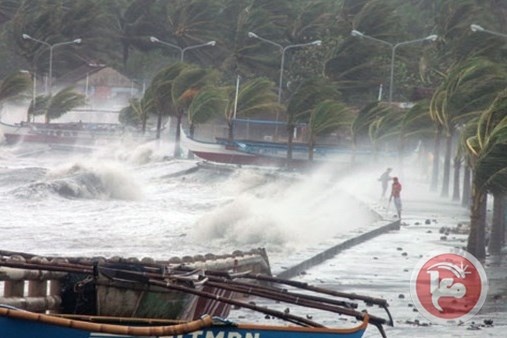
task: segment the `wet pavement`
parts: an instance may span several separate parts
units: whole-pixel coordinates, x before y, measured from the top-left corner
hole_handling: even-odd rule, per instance
[[[505,337],[507,325],[507,257],[487,257],[483,264],[488,278],[489,288],[487,297],[484,305],[477,315],[463,323],[458,321],[454,325],[438,324],[422,315],[415,307],[410,294],[410,281],[413,270],[421,257],[432,251],[447,248],[466,248],[469,211],[458,202],[454,202],[447,198],[441,198],[437,192],[429,192],[426,184],[413,182],[405,192],[401,229],[381,236],[344,252],[333,259],[311,270],[304,278],[311,283],[311,276],[325,276],[334,275],[336,281],[329,281],[328,288],[338,284],[337,288],[387,299],[395,322],[395,327],[386,329],[389,337]],[[394,210],[388,211],[384,200],[375,200],[373,191],[369,190],[358,193],[374,209],[393,219]],[[377,337],[378,333],[371,329],[367,331],[366,337]]]
[[[403,200],[404,207],[400,230],[387,233],[343,251],[319,265],[305,271],[293,279],[309,283],[316,286],[346,292],[387,299],[394,322],[394,327],[386,327],[387,337],[505,337],[507,326],[507,257],[488,257],[483,263],[489,280],[489,291],[484,305],[477,315],[464,322],[456,321],[450,324],[439,324],[425,317],[415,306],[410,293],[410,282],[413,270],[422,257],[432,251],[447,248],[462,248],[466,246],[469,217],[468,210],[462,207],[459,202],[454,202],[428,191],[427,185],[416,182],[405,188]],[[355,195],[385,217],[385,221],[396,220],[393,210],[389,208],[387,199],[377,199],[377,187],[372,186],[362,189],[353,188]],[[290,307],[291,313],[312,317],[317,321],[330,326],[345,326],[353,324],[355,320],[334,314]],[[359,309],[364,309],[373,314],[385,317],[383,310],[359,304]],[[243,310],[233,315],[252,320],[257,320],[256,315],[251,312]],[[286,306],[258,300],[260,304],[280,310],[289,310]],[[364,337],[380,337],[376,327],[370,325]],[[342,186],[346,190],[350,187]]]

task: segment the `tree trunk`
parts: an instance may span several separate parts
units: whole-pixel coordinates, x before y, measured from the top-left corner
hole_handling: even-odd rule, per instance
[[[180,112],[177,117],[176,129],[175,136],[174,156],[174,158],[180,158],[181,156],[181,148],[180,144],[181,136],[181,123],[183,115],[181,112]]]
[[[352,141],[352,148],[351,161],[351,165],[354,165],[356,161],[357,145],[357,139],[355,135],[354,134]]]
[[[431,191],[436,191],[438,186],[439,172],[440,151],[440,147],[442,130],[442,126],[440,124],[437,128],[437,132],[435,135],[434,145],[433,158],[432,178],[431,185]]]
[[[230,119],[227,124],[228,124],[228,143],[231,144],[233,143],[234,137],[234,125],[232,121]]]
[[[485,244],[486,207],[487,198],[487,194],[476,187],[475,183],[472,183],[472,198],[470,222],[470,232],[467,245],[467,250],[478,259],[482,259],[486,257]]]
[[[192,122],[189,127],[189,135],[193,140],[195,133],[195,126]],[[194,159],[194,155],[192,151],[188,150],[187,159]]]
[[[454,159],[454,168],[453,189],[453,201],[459,201],[460,199],[460,178],[461,164],[461,160],[457,155]]]
[[[504,194],[504,197],[502,203],[502,208],[503,212],[502,216],[503,221],[502,234],[502,245],[504,245],[507,243],[506,239],[507,231],[507,195]]]
[[[309,161],[313,161],[314,155],[314,151],[315,141],[313,137],[310,137],[310,140],[308,144],[308,159]]]
[[[471,197],[470,191],[471,189],[471,172],[470,167],[466,163],[464,167],[463,184],[463,188],[462,203],[461,203],[463,207],[468,208],[470,207]]]
[[[493,199],[494,197],[493,206],[493,213],[491,233],[489,244],[489,250],[490,254],[500,254],[503,243],[504,232],[503,230],[505,225],[504,222],[504,201],[505,195],[500,193],[493,193]]]
[[[128,42],[122,41],[122,60],[124,68],[127,68],[127,65],[129,57],[129,49],[130,45]]]
[[[294,130],[294,126],[290,125],[288,125],[288,135],[287,154],[287,161],[286,166],[289,168],[291,168],[292,161],[293,155],[292,157],[293,145],[293,140]]]
[[[450,179],[451,163],[452,145],[453,138],[453,134],[452,129],[446,136],[446,145],[444,161],[443,176],[443,181],[441,195],[443,197],[448,197],[449,195]]]
[[[146,131],[147,119],[148,115],[147,117],[147,112],[145,111],[143,111],[142,120],[142,134],[144,135]]]
[[[162,110],[160,109],[158,109],[157,125],[156,138],[156,139],[160,139],[161,133],[162,114]]]

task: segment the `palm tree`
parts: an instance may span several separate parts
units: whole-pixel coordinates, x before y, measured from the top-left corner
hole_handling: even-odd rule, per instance
[[[312,116],[318,113],[315,123],[318,123],[318,128],[322,129],[319,133],[324,131],[328,132],[328,128],[323,126],[328,124],[321,121],[321,117],[334,117],[327,110],[332,106],[337,107],[340,100],[340,94],[337,90],[335,84],[327,79],[322,77],[314,77],[303,82],[295,91],[290,99],[287,107],[288,121],[287,126],[288,140],[287,161],[289,166],[292,159],[292,151],[294,131],[297,124],[308,124]],[[316,109],[320,104],[323,104],[318,111]]]
[[[199,0],[176,0],[168,2],[163,1],[156,4],[157,18],[159,20],[164,40],[178,46],[183,47],[200,44],[217,39],[217,32],[224,24],[225,20],[221,22],[219,2],[215,1]],[[199,60],[200,64],[208,65],[216,58],[210,57],[216,53],[215,48],[198,48],[185,55],[185,60],[193,58]],[[172,54],[177,50],[170,50],[163,48]]]
[[[11,98],[15,97],[28,90],[31,84],[31,80],[29,75],[21,72],[17,72],[9,75],[1,81],[0,86],[0,105],[5,101]],[[29,118],[27,116],[27,122],[29,122]]]
[[[351,30],[355,29],[385,41],[399,41],[404,39],[399,34],[404,30],[400,28],[400,17],[393,4],[385,1],[363,1],[349,1],[342,4],[343,8],[338,18],[342,38],[332,57],[326,61],[325,70],[325,75],[335,81],[345,100],[350,103],[360,106],[376,97],[380,83],[385,83],[389,73],[389,50],[382,44],[366,40],[360,41],[350,35]],[[395,67],[401,69],[406,67]],[[409,60],[418,60],[414,58]]]
[[[477,111],[485,109],[489,103],[493,100],[499,90],[505,88],[507,84],[506,78],[507,72],[506,68],[500,64],[481,57],[482,58],[471,58],[457,64],[451,68],[445,79],[434,93],[430,107],[430,112],[433,119],[441,127],[446,139],[444,166],[444,177],[442,191],[442,196],[448,196],[449,191],[450,165],[451,161],[452,143],[457,128],[478,113]]]
[[[429,114],[429,100],[425,99],[418,102],[410,109],[401,113],[402,117],[400,130],[399,147],[400,160],[407,145],[412,143],[415,147],[416,144],[420,145],[424,148],[424,144],[426,140],[434,136],[435,130]],[[426,156],[424,149],[420,149],[421,153],[418,154],[421,156]],[[420,158],[422,164],[426,163],[426,159]],[[427,168],[421,168],[424,172]]]
[[[56,119],[62,116],[69,111],[80,106],[83,106],[86,102],[85,95],[75,92],[73,87],[68,87],[59,91],[52,96],[38,96],[35,103],[32,101],[29,107],[29,115],[45,115],[45,123],[49,123],[52,119]]]
[[[189,66],[181,72],[174,78],[171,90],[171,96],[176,115],[176,129],[174,155],[177,158],[181,156],[180,137],[182,119],[187,113],[188,109],[194,99],[202,89],[212,83],[216,83],[217,73],[212,71],[196,67],[191,67]]]
[[[471,170],[472,164],[468,155],[467,145],[467,139],[472,138],[476,133],[479,116],[477,116],[466,123],[460,130],[460,139],[458,145],[458,152],[463,159],[464,164],[463,185],[463,192],[461,200],[462,207],[470,208],[471,192]]]
[[[14,41],[17,45],[19,54],[33,65],[33,69],[46,70],[48,66],[48,57],[49,50],[47,45],[21,39],[24,33],[51,44],[82,38],[85,49],[78,46],[68,46],[54,49],[54,70],[53,75],[57,76],[82,65],[83,60],[101,60],[109,51],[113,52],[116,48],[104,48],[113,45],[108,39],[110,35],[104,9],[103,3],[94,1],[85,2],[75,1],[60,1],[44,0],[33,2],[24,0],[20,5],[8,28],[8,32],[15,37]],[[60,53],[64,53],[66,57],[59,57]]]
[[[162,119],[163,115],[176,116],[174,105],[171,93],[174,79],[190,65],[182,63],[177,63],[163,69],[156,74],[142,99],[146,104],[149,110],[157,112],[157,132],[156,139],[160,138],[160,134],[162,123]]]
[[[361,148],[365,147],[367,148],[371,144],[372,134],[371,126],[380,118],[387,115],[390,108],[388,105],[377,102],[373,102],[367,104],[357,112],[351,127],[352,140],[353,152],[351,162],[354,163],[357,151]]]
[[[197,124],[204,123],[215,117],[221,116],[225,110],[227,105],[226,97],[224,91],[213,87],[203,88],[193,99],[188,107],[187,118],[188,116],[189,130],[190,136],[194,137],[195,128]]]
[[[228,127],[228,141],[232,142],[234,138],[234,121],[236,117],[253,117],[261,115],[264,119],[266,115],[273,115],[282,112],[283,106],[277,103],[277,97],[275,93],[275,84],[269,79],[261,77],[247,81],[239,87],[237,99],[235,96],[235,88],[229,86],[226,90],[228,94],[228,100],[227,107],[225,111],[225,116]]]
[[[141,126],[142,133],[145,134],[149,110],[149,104],[147,104],[145,100],[134,98],[129,100],[129,105],[121,110],[119,116],[119,120],[122,124],[134,126]]]
[[[317,106],[311,111],[308,126],[309,137],[308,140],[308,159],[312,162],[314,155],[314,149],[316,145],[317,139],[320,136],[324,136],[336,131],[341,127],[349,127],[353,120],[353,116],[350,109],[343,103],[332,100],[326,100],[317,104]]]
[[[466,145],[473,172],[472,189],[471,219],[469,239],[468,238],[467,250],[480,259],[485,257],[485,221],[487,192],[490,191],[500,196],[507,192],[507,151],[507,117],[505,114],[507,107],[507,91],[504,91],[497,97],[487,110],[482,113],[477,124],[476,134],[466,140]]]
[[[385,146],[386,150],[388,150],[390,145],[399,139],[402,139],[401,132],[402,128],[403,114],[400,109],[396,109],[392,106],[381,102],[379,102],[377,107],[380,108],[374,120],[369,125],[368,132],[370,141],[373,146],[375,157],[376,158],[381,148],[382,142]],[[400,145],[399,149],[401,158],[402,147]]]

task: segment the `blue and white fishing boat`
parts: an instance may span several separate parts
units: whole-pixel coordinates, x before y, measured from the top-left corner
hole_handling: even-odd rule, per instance
[[[23,302],[18,306],[4,304],[0,296],[0,338],[87,338],[110,337],[133,338],[137,337],[194,338],[321,338],[362,337],[368,326],[372,325],[379,329],[380,336],[385,337],[383,325],[394,325],[385,300],[377,298],[316,287],[305,283],[279,278],[253,270],[241,272],[197,269],[193,266],[182,265],[161,269],[149,263],[127,264],[97,263],[89,266],[74,262],[22,262],[10,260],[0,260],[0,268],[9,276],[41,276],[49,273],[55,275],[69,272],[89,275],[88,282],[96,281],[96,285],[113,285],[117,288],[125,287],[125,296],[137,290],[137,306],[132,310],[122,313],[124,306],[133,302],[117,296],[109,298],[109,306],[120,311],[112,314],[88,314],[62,311],[63,307],[35,310],[22,309]],[[166,316],[159,313],[160,303],[164,301],[164,295],[176,292],[198,298],[195,307],[202,309],[198,317],[173,317],[168,311]],[[251,321],[256,323],[244,323],[227,319],[228,310],[220,308],[220,304],[231,307],[248,309],[262,315],[268,324],[259,323],[258,318]],[[252,297],[303,308],[308,315],[301,316],[289,311],[282,311],[266,306],[256,305]],[[350,321],[335,327],[325,326],[312,318],[318,318],[322,311],[349,317]],[[150,302],[144,301],[144,307],[151,303],[158,307],[152,311],[144,308],[143,312],[159,314],[155,317],[136,315],[147,292],[152,294]],[[369,307],[375,306],[386,311],[387,319],[359,310],[357,301]],[[207,300],[213,303],[199,305],[200,300]],[[36,290],[37,282],[28,288]],[[173,307],[179,306],[174,302]]]
[[[351,328],[338,328],[283,326],[248,324],[241,324],[208,316],[190,322],[169,324],[165,323],[154,324],[147,321],[139,321],[134,324],[119,324],[123,321],[134,320],[122,318],[111,318],[109,323],[101,323],[105,318],[92,318],[74,319],[30,312],[8,307],[0,306],[0,329],[2,338],[96,338],[100,337],[133,338],[146,337],[185,338],[208,337],[241,338],[358,338],[363,336],[368,324],[368,314],[364,315],[363,323]]]

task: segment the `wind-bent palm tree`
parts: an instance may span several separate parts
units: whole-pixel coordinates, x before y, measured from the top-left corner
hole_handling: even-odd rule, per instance
[[[83,2],[77,1],[53,1],[43,0],[34,2],[23,0],[20,5],[8,28],[9,33],[16,38],[15,42],[21,55],[28,60],[38,74],[48,70],[48,61],[49,49],[47,45],[23,39],[21,35],[26,34],[42,41],[52,44],[73,40],[80,37],[87,48],[80,48],[76,44],[53,49],[53,76],[57,77],[82,65],[84,60],[100,60],[120,49],[112,46],[110,26],[105,15],[107,4],[96,1]]]
[[[317,117],[319,133],[328,132],[327,123],[320,119],[323,117],[334,119],[333,114],[330,114],[328,110],[331,106],[338,107],[341,96],[334,83],[323,77],[316,77],[304,81],[296,90],[290,99],[287,107],[288,121],[287,125],[288,139],[287,161],[289,166],[292,160],[292,152],[294,132],[297,124],[308,124],[312,116]],[[341,107],[339,111],[341,115],[345,110]],[[318,115],[316,116],[317,108],[319,106]],[[333,121],[331,125],[336,124]]]
[[[171,96],[176,115],[176,129],[175,140],[174,157],[179,158],[181,155],[180,138],[181,140],[181,126],[182,120],[193,100],[203,88],[205,88],[212,83],[216,83],[217,73],[209,70],[191,66],[189,66],[174,78],[171,90]]]
[[[377,107],[381,108],[381,114],[377,114],[374,120],[369,124],[368,133],[370,141],[373,146],[375,159],[377,157],[383,143],[387,151],[396,140],[401,139],[401,133],[403,117],[403,113],[398,109],[396,109],[392,106],[381,103],[379,103]],[[400,148],[400,159],[401,157],[401,150]]]
[[[192,138],[194,135],[196,125],[207,122],[208,121],[215,117],[222,116],[227,104],[226,96],[223,90],[212,87],[203,88],[193,99],[188,107],[187,112],[189,127],[189,133]]]
[[[449,192],[450,172],[450,167],[452,155],[452,143],[458,126],[462,125],[480,111],[485,109],[493,100],[499,91],[507,86],[507,69],[499,63],[483,58],[471,58],[457,64],[450,69],[449,73],[433,95],[432,101],[430,107],[430,113],[433,120],[442,127],[446,141],[444,165],[444,177],[442,191],[442,196],[448,196]]]
[[[148,110],[153,111],[157,113],[157,130],[156,139],[160,138],[161,129],[163,116],[176,116],[176,112],[172,98],[172,88],[174,79],[190,65],[182,63],[177,63],[163,69],[156,74],[142,99],[146,104]]]
[[[38,96],[35,103],[32,101],[28,109],[28,114],[34,116],[41,115],[45,115],[45,122],[49,123],[52,119],[56,119],[62,116],[69,111],[75,108],[82,106],[86,103],[85,95],[75,92],[73,87],[68,87],[63,89],[51,96]]]
[[[0,82],[0,107],[3,102],[11,98],[13,98],[21,94],[29,89],[31,84],[31,80],[29,75],[21,72],[17,72],[9,75]],[[27,117],[27,122],[29,122],[29,117]]]
[[[352,123],[351,128],[353,152],[351,162],[355,163],[356,154],[359,149],[363,147],[369,147],[372,142],[372,125],[382,117],[388,115],[390,109],[389,105],[383,104],[379,102],[367,103],[362,109],[360,109],[357,113]]]
[[[320,136],[324,136],[336,131],[341,127],[349,127],[353,120],[353,116],[349,107],[342,103],[332,100],[326,100],[317,104],[317,105],[310,113],[310,118],[308,124],[308,130],[309,134],[308,141],[308,158],[311,162],[314,157],[314,149],[316,145],[317,139]]]
[[[486,254],[485,249],[485,228],[486,202],[487,192],[490,191],[500,195],[507,192],[507,151],[507,117],[505,113],[507,106],[507,92],[503,91],[495,100],[487,110],[483,112],[479,119],[475,135],[467,139],[466,143],[469,159],[472,164],[473,175],[472,184],[471,223],[470,225],[471,229],[468,240],[467,250],[480,259],[484,258]]]
[[[227,107],[225,111],[225,116],[228,127],[228,141],[232,142],[234,138],[234,119],[238,117],[254,117],[258,115],[274,115],[283,111],[283,106],[277,103],[277,97],[275,93],[275,84],[267,78],[259,77],[248,81],[239,86],[237,102],[235,106],[235,88],[231,87],[226,88],[228,98]]]
[[[393,4],[383,1],[349,1],[342,4],[343,8],[338,18],[341,30],[341,35],[345,38],[336,49],[333,56],[325,64],[325,75],[335,81],[339,89],[343,94],[343,98],[346,102],[355,104],[359,106],[377,97],[379,84],[385,83],[388,78],[390,49],[387,45],[365,39],[360,40],[350,35],[351,30],[355,29],[380,40],[397,42],[404,39],[401,35],[399,12],[395,10]],[[400,69],[405,67],[396,67]]]
[[[146,100],[134,98],[129,100],[129,105],[121,110],[119,116],[119,120],[122,124],[137,127],[141,126],[141,130],[143,134],[146,132],[146,127],[151,105]]]
[[[164,1],[155,4],[156,16],[164,35],[159,38],[182,48],[189,46],[201,44],[213,40],[217,40],[219,28],[225,25],[225,20],[221,20],[219,2],[203,0],[175,0],[170,2]],[[199,60],[199,64],[208,65],[212,64],[216,59],[210,56],[215,55],[217,47],[213,48],[201,48],[193,49],[185,54],[185,62],[189,59]],[[177,53],[177,49],[163,49],[170,53]]]

